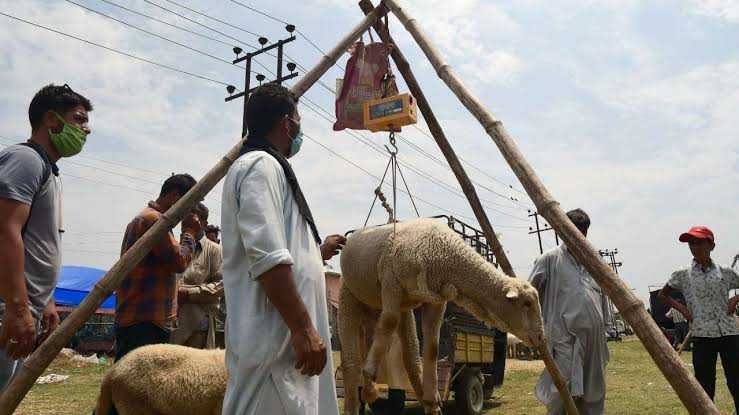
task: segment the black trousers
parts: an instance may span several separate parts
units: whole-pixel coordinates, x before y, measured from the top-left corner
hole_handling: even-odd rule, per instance
[[[720,355],[729,390],[733,398],[736,411],[739,411],[739,335],[708,338],[697,337],[693,339],[693,362],[696,378],[709,396],[713,400],[715,394],[716,372],[717,357]]]
[[[115,361],[119,360],[129,352],[139,347],[152,344],[170,343],[170,332],[152,323],[146,322],[124,327],[115,327],[116,340],[115,353]]]

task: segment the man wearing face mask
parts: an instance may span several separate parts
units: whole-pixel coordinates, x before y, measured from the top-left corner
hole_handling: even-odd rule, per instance
[[[222,258],[221,246],[204,236],[208,222],[209,210],[203,203],[198,203],[194,209],[195,214],[201,223],[201,232],[196,237],[196,248],[192,255],[192,260],[186,271],[179,275],[177,328],[172,334],[172,343],[202,349],[215,347],[216,340],[215,325],[215,318],[218,311],[218,304],[223,294],[221,270]]]
[[[338,415],[331,358],[326,345],[330,338],[323,262],[339,252],[346,240],[342,236],[330,235],[322,244],[311,213],[288,159],[298,152],[302,143],[296,97],[283,86],[268,84],[257,89],[249,99],[247,106],[248,137],[241,156],[230,168],[224,183],[222,214],[223,277],[228,313],[226,319],[226,363],[229,375],[222,413],[244,415],[271,414]]]
[[[51,84],[43,88],[34,96],[29,107],[29,119],[32,130],[28,142],[7,147],[0,152],[0,318],[2,325],[0,332],[0,393],[24,359],[34,350],[35,346],[55,329],[59,322],[52,296],[57,280],[60,263],[61,194],[56,163],[61,157],[70,157],[79,153],[91,131],[88,125],[88,112],[93,110],[89,100],[71,89],[68,85],[58,86]]]

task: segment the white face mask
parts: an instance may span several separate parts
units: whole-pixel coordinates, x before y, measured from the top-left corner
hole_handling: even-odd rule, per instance
[[[291,118],[287,118],[291,121],[295,123],[298,127],[298,131],[292,139],[288,155],[285,157],[290,158],[299,152],[303,142],[303,135],[300,123]]]

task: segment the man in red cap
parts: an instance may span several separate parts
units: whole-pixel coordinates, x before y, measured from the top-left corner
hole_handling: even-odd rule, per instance
[[[694,343],[693,362],[696,378],[710,397],[714,399],[715,389],[717,356],[720,355],[729,390],[733,397],[736,410],[739,410],[739,327],[734,316],[739,300],[739,295],[729,299],[730,290],[739,288],[739,275],[731,268],[719,266],[712,261],[710,254],[716,245],[713,232],[705,226],[696,226],[679,236],[679,242],[688,243],[693,259],[689,267],[674,272],[667,284],[660,292],[660,298],[684,315],[686,319],[692,323],[691,328]],[[680,291],[685,296],[687,307],[670,296],[673,291]]]

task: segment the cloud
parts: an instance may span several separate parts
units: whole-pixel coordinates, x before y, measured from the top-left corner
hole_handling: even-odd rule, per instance
[[[689,11],[697,14],[719,19],[731,23],[739,23],[739,3],[735,0],[691,0],[689,3]]]

